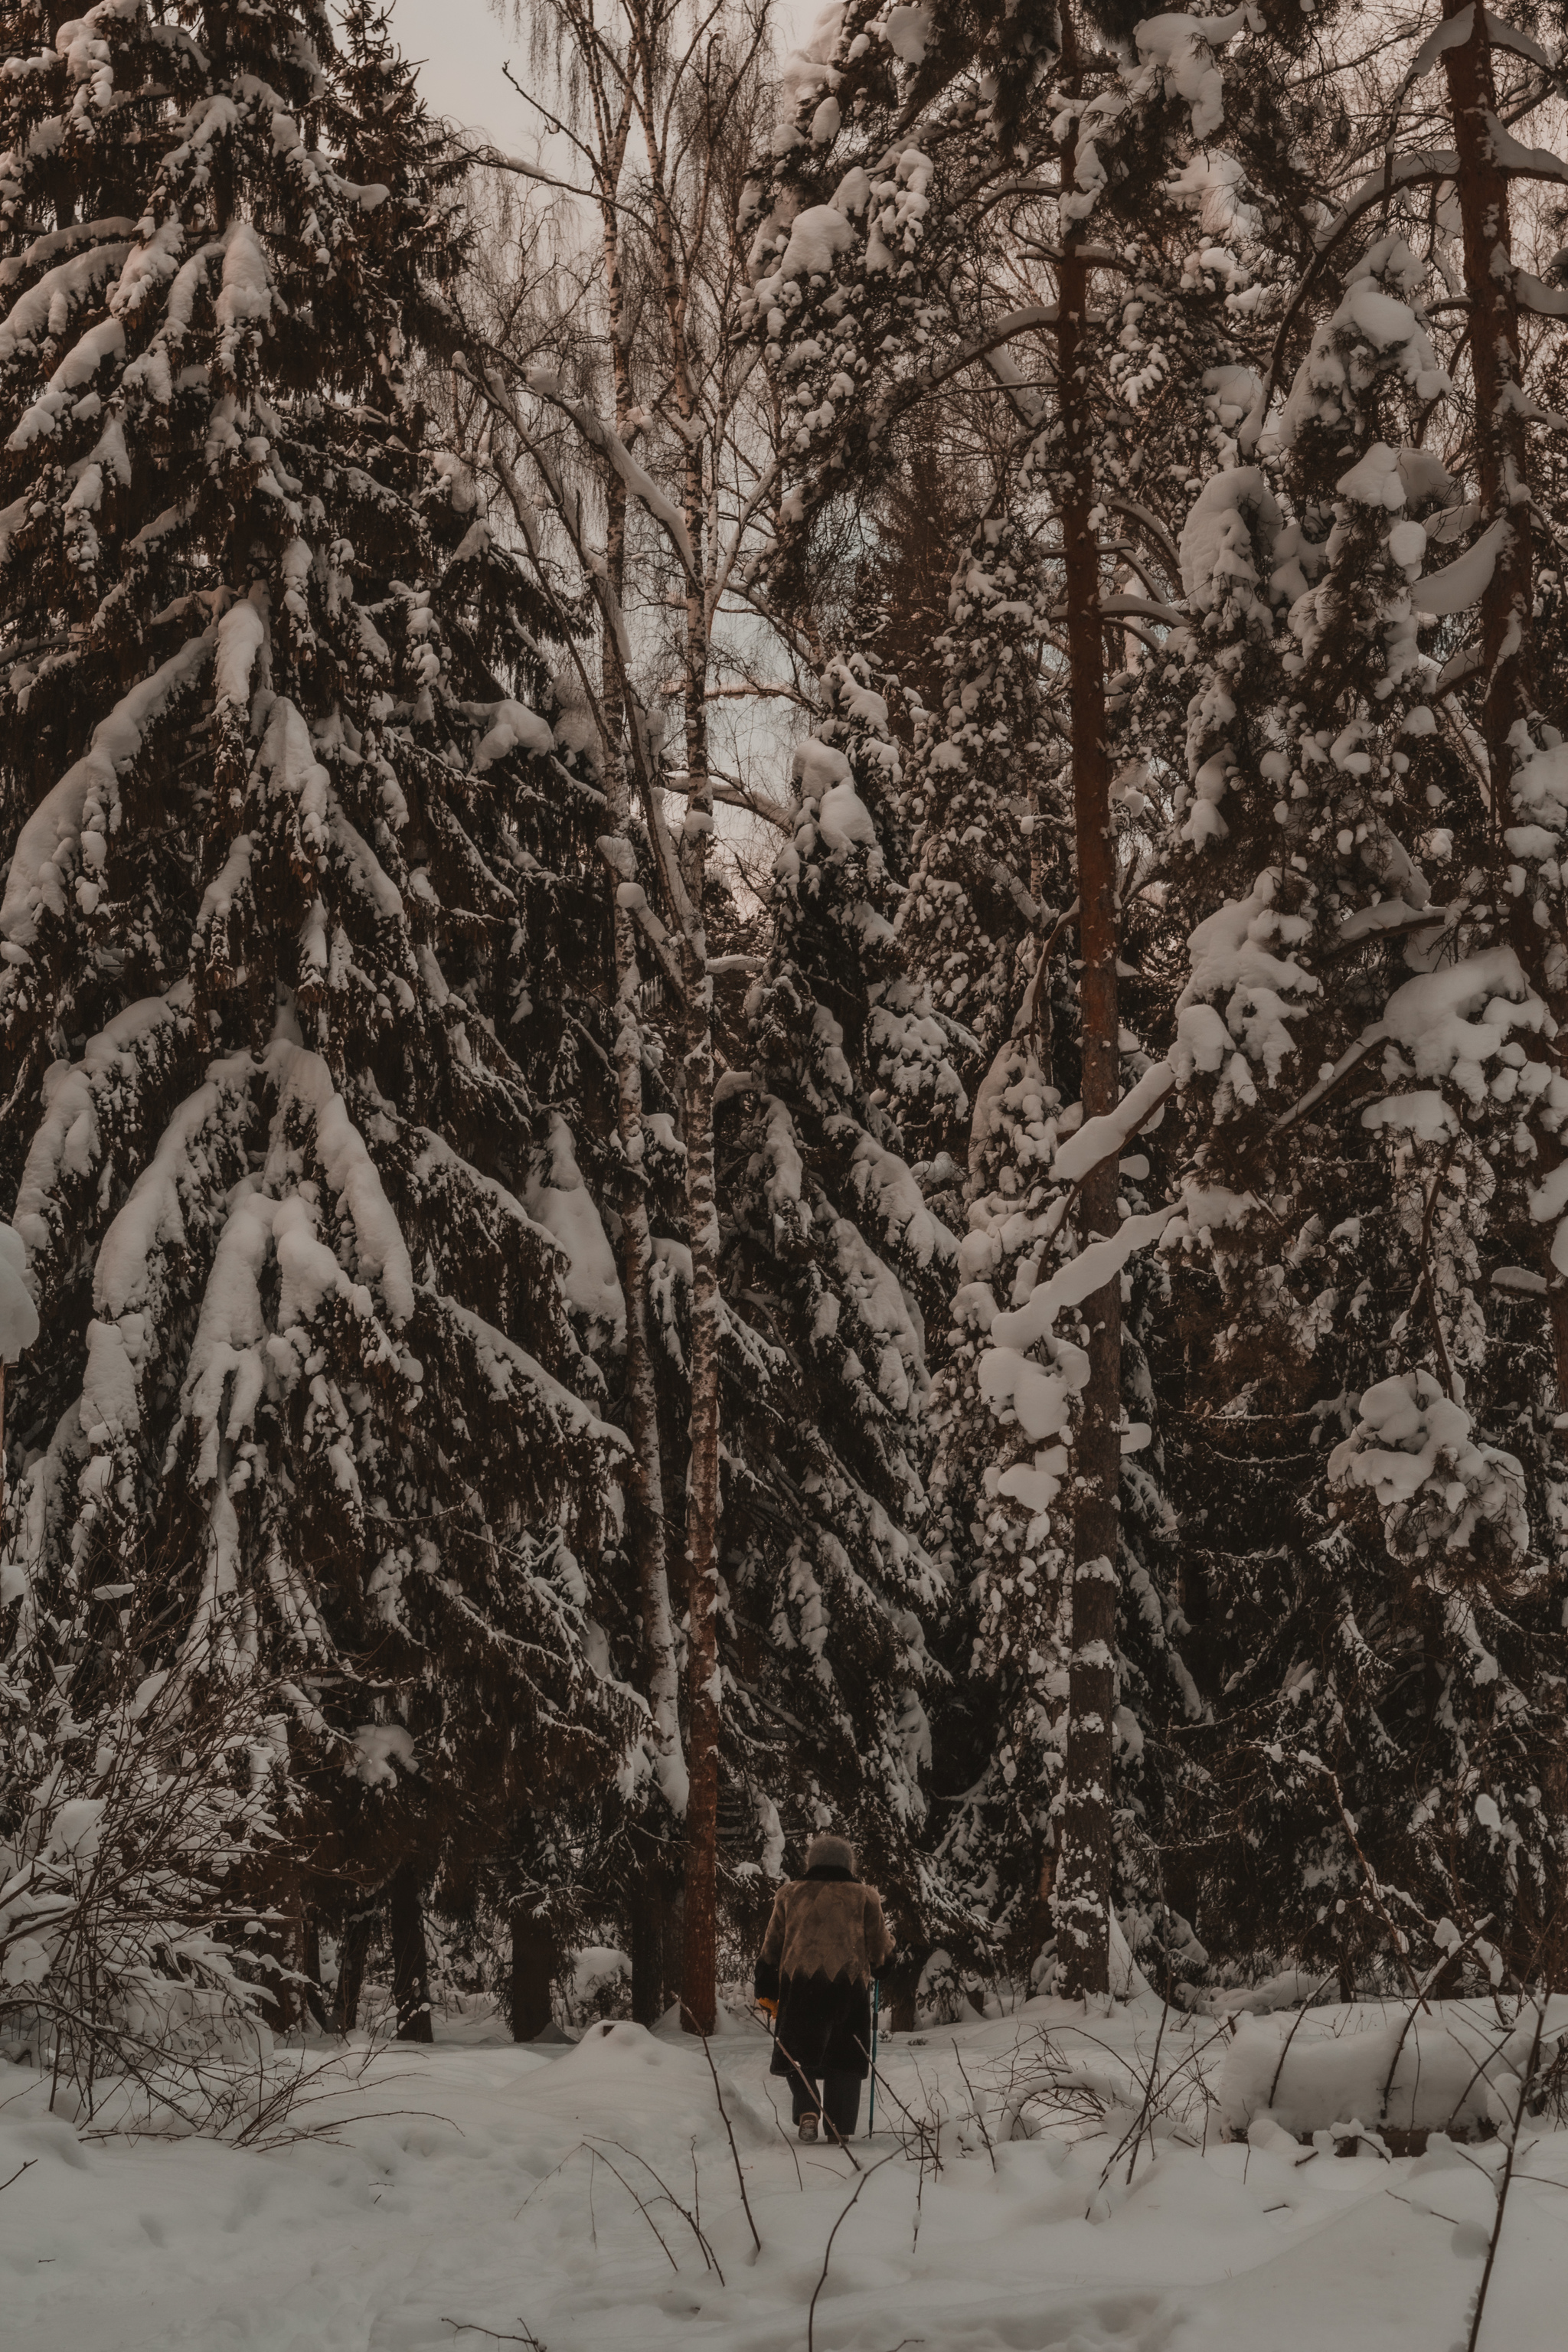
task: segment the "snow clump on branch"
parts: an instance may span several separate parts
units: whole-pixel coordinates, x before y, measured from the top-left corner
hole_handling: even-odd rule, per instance
[[[1399,1557],[1420,1559],[1438,1549],[1458,1559],[1483,1548],[1517,1559],[1530,1549],[1522,1465],[1512,1454],[1473,1440],[1473,1421],[1461,1402],[1447,1394],[1432,1372],[1421,1368],[1389,1378],[1363,1393],[1355,1432],[1333,1450],[1329,1464],[1330,1484],[1342,1492],[1357,1487],[1372,1490],[1382,1511],[1389,1547]]]

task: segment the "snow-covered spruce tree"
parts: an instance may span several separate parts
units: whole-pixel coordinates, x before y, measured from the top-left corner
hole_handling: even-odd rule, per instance
[[[932,1397],[932,1490],[953,1581],[948,1639],[958,1672],[942,1723],[945,1791],[960,1799],[943,1828],[943,1855],[983,1906],[999,1948],[1026,1968],[1050,1929],[1038,1895],[1054,1839],[1050,1805],[1059,1794],[1067,1649],[1061,1606],[1061,1536],[1048,1516],[1068,1471],[1065,1445],[1037,1470],[1035,1444],[1070,1433],[1073,1402],[1088,1369],[1078,1348],[1047,1346],[1028,1398],[1056,1408],[1045,1416],[984,1394],[976,1374],[997,1300],[1032,1286],[1040,1183],[1055,1150],[1054,1018],[1056,949],[1072,893],[1070,842],[1061,801],[1060,760],[1038,739],[1049,730],[1038,673],[1053,595],[1027,528],[1000,494],[959,559],[949,595],[939,711],[922,714],[914,792],[918,861],[900,915],[901,942],[942,1007],[977,1035],[976,1100],[960,1148],[968,1226],[937,1350],[941,1366]]]
[[[942,665],[940,708],[921,714],[910,797],[916,860],[899,920],[905,952],[921,970],[942,1013],[970,1033],[974,1083],[990,1069],[1036,980],[1045,940],[1057,929],[1073,897],[1070,855],[1061,807],[1061,747],[1039,676],[1043,652],[1048,660],[1058,583],[1047,579],[1027,511],[1027,491],[1012,482],[995,496],[967,546],[953,549],[945,628],[935,642]],[[959,1140],[950,1123],[932,1133],[932,1147]],[[1037,1015],[1048,1030],[1049,999]]]
[[[721,1191],[728,1317],[723,1529],[727,1784],[771,1830],[770,1868],[833,1819],[849,1824],[901,1937],[907,1998],[927,1950],[955,1935],[952,1898],[926,1857],[931,1695],[944,1678],[927,1644],[941,1602],[941,1574],[926,1546],[929,1509],[921,1466],[928,1316],[941,1311],[956,1244],[927,1202],[900,1147],[903,1107],[938,1096],[964,1109],[947,1026],[936,1018],[906,971],[892,929],[900,891],[882,844],[899,837],[901,771],[884,702],[857,663],[833,662],[822,678],[827,713],[794,756],[796,823],[773,867],[768,960],[747,993],[719,1108]]]
[[[1482,800],[1438,711],[1457,677],[1422,652],[1421,631],[1480,593],[1487,551],[1434,562],[1475,524],[1447,469],[1419,443],[1426,418],[1452,391],[1419,304],[1430,270],[1391,232],[1348,267],[1343,299],[1318,320],[1270,441],[1278,457],[1221,471],[1194,506],[1181,548],[1193,622],[1183,915],[1196,921],[1174,1052],[1191,1156],[1184,1213],[1164,1236],[1184,1260],[1177,1293],[1194,1400],[1208,1399],[1184,1496],[1189,1581],[1203,1591],[1207,1672],[1226,1694],[1210,1749],[1228,1835],[1210,1822],[1202,1919],[1205,1938],[1241,1952],[1279,1942],[1351,1983],[1360,1965],[1446,1917],[1487,1933],[1522,1974],[1552,1962],[1564,1891],[1563,1639],[1543,1478],[1559,1402],[1546,1357],[1508,1347],[1487,1284],[1523,1223],[1507,1199],[1563,1119],[1563,1082],[1540,1050],[1553,1021],[1508,938],[1510,895]],[[1453,883],[1441,904],[1405,845],[1421,835]]]
[[[889,724],[905,751],[914,741],[916,712],[921,708],[942,709],[942,641],[947,629],[949,594],[956,553],[972,533],[975,513],[984,500],[984,476],[967,443],[963,419],[955,419],[945,435],[929,412],[895,437],[898,456],[868,511],[866,546],[857,567],[853,604],[847,630],[881,675],[899,682],[889,704]]]
[[[1014,1965],[1027,1969],[1052,1933],[1047,1902],[1058,1861],[1071,1627],[1064,1576],[1069,1457],[1088,1364],[1079,1334],[1044,1330],[1023,1350],[991,1343],[996,1315],[1021,1308],[1072,1245],[1070,1182],[1054,1178],[1055,1158],[1081,1118],[1079,1028],[1069,973],[1073,856],[1061,757],[1048,743],[1066,713],[1052,710],[1055,610],[1061,593],[1053,553],[1016,517],[984,520],[954,578],[945,649],[944,718],[924,731],[920,861],[903,909],[900,938],[942,994],[978,971],[991,997],[981,1017],[994,1029],[999,1003],[1010,1024],[990,1055],[969,1127],[958,1283],[936,1347],[931,1483],[954,1586],[952,1624],[957,1688],[942,1720],[946,1792],[959,1799],[944,1828],[944,1858],[991,1912],[994,1931]],[[1148,1447],[1150,1389],[1141,1347],[1128,1339],[1128,1451],[1121,1471],[1120,1571],[1128,1597],[1116,1635],[1111,1817],[1113,1892],[1141,1945],[1152,1936],[1166,1948],[1155,1842],[1167,1802],[1162,1727],[1185,1703],[1185,1681],[1172,1643],[1170,1514],[1136,1449]],[[1126,1280],[1125,1318],[1141,1323],[1159,1278],[1142,1274]],[[1129,1156],[1119,1181],[1128,1210],[1140,1213],[1148,1162]],[[1121,803],[1124,875],[1138,862],[1127,831],[1137,795]],[[1132,1086],[1150,1066],[1126,1037],[1125,1082]],[[1043,911],[1016,867],[1028,851]]]
[[[271,1718],[290,1832],[268,1879],[296,1958],[301,1903],[430,1871],[525,1791],[606,1760],[617,1716],[584,1649],[621,1458],[566,1312],[595,1271],[577,1249],[569,1103],[581,1082],[568,1007],[605,942],[592,847],[599,803],[554,754],[537,605],[421,415],[410,370],[447,344],[442,278],[458,256],[451,170],[372,10],[352,7],[341,48],[324,7],[263,0],[246,9],[109,0],[54,34],[55,11],[16,9],[0,97],[6,316],[0,331],[4,913],[0,1034],[5,1167],[45,1326],[11,1396],[5,1633],[17,1688],[68,1695],[57,1721],[86,1729],[125,1677],[171,1670],[204,1689],[250,1689]]]
[[[1005,223],[1047,251],[1083,229],[1109,178],[1099,148],[1126,108],[1125,79],[1152,92],[1159,77],[1145,64],[1105,54],[1086,24],[1080,55],[1054,12],[979,22],[956,10],[881,26],[856,16],[792,62],[798,97],[793,129],[779,139],[773,205],[757,235],[758,306],[783,383],[792,486],[784,502],[778,577],[787,581],[819,517],[885,470],[904,421],[954,376],[977,388],[989,379],[1001,442],[1036,454],[1047,494],[1030,519],[1058,583],[1048,611],[1062,627],[1061,735],[1075,765],[1076,856],[1099,860],[1079,911],[1074,1075],[1092,1118],[1110,1112],[1123,1083],[1115,982],[1118,876],[1106,866],[1111,831],[1102,633],[1116,613],[1148,604],[1119,595],[1094,527],[1102,404],[1086,389],[1096,355],[1086,309],[1089,259],[1059,304],[1059,268],[1025,304]],[[1043,940],[1026,940],[1040,913],[1024,879],[1019,823],[1053,773],[1033,723],[1013,736],[985,697],[996,681],[994,648],[980,636],[960,650],[977,736],[1000,729],[980,757],[1007,775],[1001,799],[981,793],[951,840],[931,825],[921,846],[939,883],[962,880],[966,944],[984,988],[992,1043],[1007,1052]],[[1119,1465],[1121,1312],[1109,1293],[1087,1328],[1098,1333],[1071,1496],[1086,1586],[1099,1579],[1110,1616],[1073,1643],[1082,1685],[1068,1711],[1097,1745],[1079,1756],[1077,1784],[1100,1793],[1072,1845],[1084,1858],[1084,1981],[1104,1984],[1112,1848],[1110,1806]],[[1119,1224],[1114,1150],[1103,1171],[1035,1204],[1059,1229],[1069,1190],[1082,1198],[1083,1239]],[[1008,573],[1028,541],[1027,509],[1014,481],[994,519]],[[1064,138],[1073,209],[1058,207],[1046,174],[1019,162]],[[985,869],[1002,936],[971,923],[974,866]],[[1026,618],[1005,648],[1005,599],[991,594],[999,653],[1014,660],[1031,636]],[[961,702],[934,752],[956,762],[968,714]],[[935,930],[951,909],[931,897],[905,919]],[[1159,520],[1125,495],[1120,501],[1134,536]],[[1002,1383],[993,1402],[1009,1448],[1013,1402]],[[938,807],[963,790],[949,774],[927,799]],[[934,996],[966,974],[926,971]],[[973,1721],[984,1726],[988,1695],[976,1680]],[[1071,511],[1073,543],[1047,527]],[[1016,958],[1011,1003],[998,975]],[[1026,1876],[1032,1902],[1039,1857]]]
[[[1004,1395],[1000,1428],[974,1381],[991,1316],[1026,1297],[1064,1212],[1051,1161],[1079,1110],[1080,1050],[1070,962],[1077,913],[1066,748],[1070,737],[1062,620],[1084,594],[1064,601],[1052,508],[1060,509],[1060,454],[1048,400],[1018,385],[1011,393],[1030,428],[1017,473],[954,573],[941,711],[916,768],[920,860],[900,929],[938,999],[984,1028],[1010,1020],[979,1094],[970,1143],[967,1258],[981,1278],[958,1292],[952,1360],[939,1371],[937,1496],[950,1511],[957,1552],[1024,1547],[1025,1573],[983,1568],[973,1580],[974,1672],[962,1682],[984,1767],[952,1831],[999,1890],[1010,1931],[1041,1939],[1033,1888],[1056,1851],[1056,1827],[1017,1759],[1047,1740],[1047,1779],[1060,1796],[1066,1622],[1024,1536],[1056,1551],[1046,1520],[1005,1490],[1022,1482],[1052,1496],[1064,1468],[1032,1478],[1029,1448]],[[1170,665],[1149,625],[1170,626],[1179,586],[1180,485],[1245,415],[1255,380],[1237,363],[1224,301],[1247,277],[1215,238],[1249,217],[1242,173],[1184,163],[1187,105],[1165,105],[1158,75],[1135,74],[1136,109],[1088,113],[1085,165],[1101,244],[1113,234],[1119,267],[1096,292],[1118,330],[1094,355],[1092,491],[1104,567],[1099,591],[1113,658],[1104,691],[1119,853],[1121,1085],[1135,1086],[1166,1040],[1172,995],[1158,901],[1140,897],[1157,871],[1153,830],[1169,796]],[[1176,1759],[1159,1737],[1166,1720],[1196,1712],[1198,1699],[1173,1643],[1173,1531],[1147,1355],[1163,1323],[1164,1273],[1147,1260],[1124,1279],[1122,1404],[1130,1421],[1154,1424],[1152,1443],[1122,1462],[1120,1483],[1130,1607],[1122,1608],[1117,1664],[1115,1885],[1138,1935],[1158,1927],[1156,1845],[1166,1832]],[[1136,1216],[1156,1197],[1142,1149],[1121,1162],[1118,1199]],[[1053,1341],[1047,1339],[1034,1369],[1058,1380]],[[1189,252],[1191,207],[1210,241]],[[1169,1920],[1171,1937],[1193,1958],[1184,1928]],[[1039,1672],[1009,1681],[1033,1654]],[[1012,1841],[1001,1867],[994,1835]]]

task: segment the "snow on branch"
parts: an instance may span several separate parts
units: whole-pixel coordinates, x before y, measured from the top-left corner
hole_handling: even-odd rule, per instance
[[[628,489],[662,527],[677,551],[689,577],[696,578],[697,568],[694,551],[682,515],[630,453],[612,426],[584,403],[567,394],[549,369],[538,365],[526,370],[525,380],[531,391],[558,408],[572,420],[589,445],[610,462]]]
[[[154,1151],[99,1246],[93,1272],[93,1319],[89,1322],[80,1410],[81,1428],[95,1450],[141,1429],[142,1384],[159,1359],[171,1301],[165,1263],[191,1246],[190,1214],[221,1168],[226,1175],[244,1165],[243,1150],[254,1064],[247,1055],[213,1063],[205,1084],[180,1104],[166,1125]]]
[[[1485,118],[1493,158],[1504,171],[1514,175],[1568,184],[1568,161],[1550,150],[1522,144],[1513,137],[1496,115],[1489,110]]]
[[[87,1177],[98,1165],[101,1150],[98,1106],[100,1093],[131,1091],[136,1057],[152,1047],[163,1029],[180,1027],[190,1022],[192,996],[188,982],[181,981],[165,994],[139,1000],[125,1008],[89,1041],[74,1066],[58,1065],[45,1081],[45,1111],[29,1146],[17,1193],[15,1213],[16,1226],[34,1257],[52,1246],[57,1222],[50,1214],[64,1176]]]
[[[1479,603],[1489,585],[1498,561],[1511,536],[1513,525],[1507,514],[1499,517],[1463,555],[1439,572],[1415,581],[1410,591],[1412,602],[1417,611],[1436,616],[1446,616],[1464,611]]]
[[[1568,287],[1549,287],[1539,277],[1519,268],[1514,274],[1514,293],[1521,307],[1541,316],[1568,319]]]
[[[63,919],[67,912],[66,884],[78,856],[87,870],[78,882],[77,898],[86,912],[96,905],[100,886],[94,878],[107,863],[108,836],[118,813],[118,773],[140,753],[145,731],[181,691],[196,680],[214,653],[217,633],[211,629],[194,638],[127,693],[95,730],[89,748],[50,791],[23,827],[11,861],[0,912],[0,952],[9,963],[27,961],[22,951],[35,940],[40,911],[47,909]]]
[[[268,638],[266,591],[258,585],[248,597],[234,604],[217,623],[214,683],[216,702],[220,712],[227,706],[237,712],[248,714],[251,681],[256,660]]]
[[[0,1222],[0,1365],[13,1364],[37,1339],[39,1328],[38,1314],[26,1283],[26,1250],[20,1236],[10,1223]]]
[[[1530,1549],[1522,1466],[1513,1455],[1474,1441],[1472,1418],[1462,1403],[1447,1395],[1430,1371],[1419,1369],[1386,1379],[1362,1394],[1356,1429],[1330,1454],[1329,1481],[1342,1492],[1357,1486],[1371,1488],[1382,1511],[1392,1550],[1423,1557],[1436,1546],[1462,1561],[1470,1554],[1479,1525],[1487,1522],[1517,1555]],[[1496,1679],[1497,1664],[1489,1659],[1478,1674],[1478,1679]]]
[[[520,1385],[534,1394],[563,1433],[588,1437],[612,1454],[628,1454],[630,1443],[618,1428],[599,1419],[582,1399],[553,1378],[537,1360],[488,1321],[444,1295],[439,1299],[441,1310],[468,1344],[498,1399],[514,1398]]]
[[[18,299],[0,325],[0,367],[6,367],[21,353],[29,353],[41,339],[58,342],[74,313],[98,299],[102,283],[121,268],[132,249],[128,237],[100,244],[48,269]],[[133,225],[118,221],[111,226],[124,230]]]
[[[1159,1240],[1183,1203],[1173,1201],[1148,1213],[1125,1218],[1114,1234],[1096,1240],[1061,1265],[1046,1282],[1038,1284],[1021,1307],[995,1317],[990,1336],[996,1346],[1023,1349],[1051,1335],[1057,1316],[1066,1307],[1080,1305],[1119,1276],[1135,1252]]]
[[[1459,160],[1456,151],[1446,149],[1423,149],[1387,158],[1357,185],[1319,238],[1320,254],[1325,253],[1363,212],[1384,203],[1391,193],[1415,185],[1451,181],[1458,174]]]
[[[1423,43],[1406,78],[1406,86],[1427,75],[1447,51],[1466,46],[1475,33],[1475,5],[1472,2],[1439,25]],[[1530,34],[1507,23],[1484,6],[1481,13],[1489,45],[1518,56],[1551,73],[1554,70],[1552,59]]]
[[[330,1186],[341,1198],[354,1227],[361,1274],[378,1281],[386,1307],[395,1322],[405,1323],[414,1313],[414,1283],[410,1255],[375,1167],[321,1056],[283,1037],[268,1048],[267,1066],[279,1090],[279,1129],[291,1104],[309,1115],[314,1129],[315,1148]]]
[[[875,1210],[922,1268],[934,1260],[947,1265],[956,1261],[959,1246],[955,1236],[930,1208],[906,1162],[898,1154],[885,1150],[869,1134],[861,1134],[852,1156],[852,1177],[861,1202]]]
[[[1163,1060],[1152,1066],[1110,1114],[1088,1120],[1058,1148],[1051,1171],[1054,1181],[1079,1183],[1112,1155],[1119,1154],[1132,1136],[1151,1122],[1176,1084],[1176,1075],[1170,1063]]]
[[[1483,1064],[1498,1053],[1516,1028],[1537,1033],[1550,1022],[1546,1005],[1531,990],[1513,948],[1498,945],[1460,961],[1417,976],[1396,989],[1384,1006],[1383,1034],[1405,1048],[1420,1078],[1447,1077],[1475,1103],[1486,1098]]]
[[[1188,104],[1193,139],[1201,142],[1214,138],[1224,125],[1224,81],[1214,54],[1244,30],[1261,32],[1264,21],[1257,6],[1241,5],[1221,16],[1200,16],[1181,13],[1163,14],[1140,22],[1133,28],[1133,37],[1142,64],[1159,72],[1171,89]]]

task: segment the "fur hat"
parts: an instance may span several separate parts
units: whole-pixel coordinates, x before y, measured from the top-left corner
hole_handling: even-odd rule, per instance
[[[834,1833],[821,1833],[811,1839],[806,1851],[806,1866],[808,1871],[817,1867],[837,1867],[846,1869],[853,1875],[857,1867],[856,1849],[847,1839]]]

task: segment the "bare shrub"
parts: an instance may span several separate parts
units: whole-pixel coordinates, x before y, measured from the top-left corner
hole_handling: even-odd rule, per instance
[[[29,1713],[13,1685],[0,1696],[0,2050],[50,2074],[52,2101],[65,2095],[79,2117],[176,2121],[188,2128],[232,2130],[259,2109],[276,2120],[276,2099],[299,2068],[275,2069],[268,2009],[293,1974],[280,1953],[279,1918],[252,1895],[274,1832],[272,1802],[283,1738],[280,1721],[259,1712],[252,1699],[217,1696],[162,1673],[102,1703],[87,1723],[74,1719],[64,1698],[55,1713]]]

